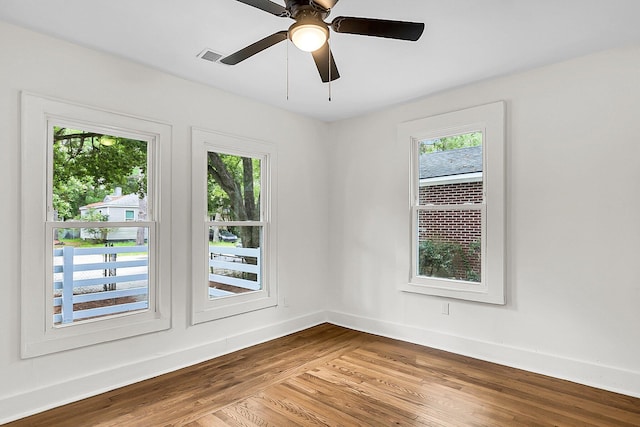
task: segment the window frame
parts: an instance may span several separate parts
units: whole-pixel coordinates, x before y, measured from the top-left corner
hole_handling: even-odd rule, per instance
[[[505,103],[501,101],[493,103],[451,112],[403,123],[398,126],[398,138],[401,144],[410,149],[410,189],[409,196],[410,216],[410,271],[407,283],[401,283],[398,287],[401,291],[495,304],[506,304],[505,281],[505,235],[506,225],[505,202]],[[482,205],[439,205],[433,206],[419,204],[420,181],[419,176],[419,147],[420,141],[469,133],[477,131],[482,132],[483,138],[483,189],[484,199]],[[481,210],[481,282],[474,282],[422,276],[418,275],[418,212],[424,210]]]
[[[275,217],[277,194],[277,153],[275,144],[259,140],[192,127],[192,249],[193,269],[191,321],[192,325],[276,306],[278,302],[277,293],[277,238]],[[262,226],[261,261],[261,290],[225,297],[209,298],[208,274],[209,226]],[[207,152],[214,152],[244,157],[260,158],[261,163],[260,208],[262,218],[258,221],[211,221],[208,216],[207,201]]]
[[[21,149],[22,179],[21,186],[22,232],[21,259],[21,357],[28,358],[168,329],[171,325],[170,294],[170,247],[159,242],[170,242],[170,176],[171,126],[160,122],[48,97],[22,92],[21,99],[22,145]],[[148,309],[85,320],[64,325],[53,325],[52,287],[53,267],[53,230],[57,228],[103,227],[105,223],[53,221],[52,197],[53,155],[53,125],[61,125],[118,136],[131,137],[148,142],[148,192],[150,201],[148,205],[149,221],[135,222],[136,226],[149,227],[149,252]],[[108,225],[132,226],[132,222],[123,222]]]

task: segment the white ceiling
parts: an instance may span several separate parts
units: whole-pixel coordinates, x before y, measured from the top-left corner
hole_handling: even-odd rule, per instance
[[[344,34],[332,34],[331,46],[342,78],[331,84],[332,101],[328,101],[329,87],[321,82],[311,56],[286,43],[281,43],[235,66],[205,61],[196,56],[205,48],[227,55],[274,32],[286,29],[293,21],[287,18],[280,18],[233,0],[0,0],[0,19],[96,49],[115,54],[166,72],[325,121],[339,120],[458,86],[610,48],[640,43],[640,0],[340,0],[328,20],[342,15],[424,22],[427,28],[418,43]],[[287,95],[287,49],[288,53],[288,100]],[[284,6],[284,0],[273,1]]]

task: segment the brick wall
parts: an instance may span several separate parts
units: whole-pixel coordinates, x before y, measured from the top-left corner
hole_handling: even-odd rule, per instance
[[[452,204],[475,203],[481,203],[483,199],[482,188],[482,181],[477,182],[448,184],[427,186],[420,187],[419,197],[421,205],[432,204]]]
[[[456,256],[454,263],[455,278],[467,280],[470,271],[480,277],[481,266],[479,250],[474,253],[473,248],[481,239],[481,211],[460,211],[446,210],[444,211],[420,211],[419,216],[419,227],[418,232],[420,241],[431,240],[438,242],[450,242],[459,244],[463,253],[461,256]],[[457,183],[420,187],[419,197],[421,205],[430,204],[440,205],[447,204],[481,203],[483,198],[482,193],[482,182],[474,182],[470,183]]]

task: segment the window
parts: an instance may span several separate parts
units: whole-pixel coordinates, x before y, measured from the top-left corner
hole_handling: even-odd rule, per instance
[[[505,234],[504,173],[504,103],[500,102],[400,124],[399,139],[410,146],[412,163],[411,177],[411,267],[409,283],[399,286],[405,291],[498,304],[504,304],[504,238]]]
[[[169,220],[169,209],[159,205],[160,194],[169,195],[167,178],[161,179],[159,169],[166,171],[171,131],[167,125],[24,93],[23,97],[22,190],[23,227],[22,232],[22,307],[23,357],[29,357],[165,329],[170,326],[168,292],[170,266],[158,262],[164,257],[169,258],[159,241],[168,237],[167,231],[160,235],[159,219]]]
[[[276,154],[272,144],[196,129],[192,130],[193,147],[193,251],[194,265],[193,304],[193,324],[273,306],[277,303],[275,273],[275,229],[273,220]]]
[[[149,199],[153,199],[154,194],[149,194],[148,175],[153,169],[149,162],[149,142],[102,133],[97,127],[88,130],[66,124],[64,119],[51,119],[48,148],[51,153],[51,172],[47,181],[48,201],[47,235],[52,234],[52,276],[46,281],[53,286],[53,326],[61,326],[92,319],[149,309],[149,231],[154,225],[153,221],[140,221],[134,226],[125,226],[119,223],[124,217],[124,221],[133,221],[135,212],[124,208],[136,204],[145,218]]]

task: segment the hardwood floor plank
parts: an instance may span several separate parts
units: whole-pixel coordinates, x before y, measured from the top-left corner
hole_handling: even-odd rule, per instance
[[[345,413],[367,425],[372,425],[383,419],[393,425],[406,425],[417,418],[414,414],[401,409],[392,407],[386,402],[382,402],[372,396],[363,395],[346,383],[337,386],[318,377],[311,373],[307,373],[286,382],[287,386],[300,392],[306,389],[314,389],[314,394],[303,393],[309,402],[319,402]]]
[[[474,384],[482,388],[490,388],[497,392],[514,397],[520,397],[519,402],[527,402],[534,397],[538,408],[551,407],[555,408],[558,417],[580,410],[580,419],[575,422],[598,421],[605,425],[609,423],[636,423],[639,409],[637,401],[634,408],[622,404],[626,408],[613,418],[604,414],[617,410],[611,406],[592,398],[586,399],[584,395],[571,393],[572,383],[538,375],[519,370],[485,362],[431,349],[427,352],[420,347],[404,348],[402,353],[396,353],[399,347],[391,343],[392,352],[382,357],[380,352],[372,352],[361,348],[352,353],[362,363],[367,363],[379,366],[386,365],[399,372],[406,372],[413,376],[411,366],[420,367],[431,373],[429,378],[449,382],[454,378],[461,387],[469,387]],[[557,400],[557,396],[547,394],[550,379],[562,386],[564,391],[561,402]],[[594,392],[603,398],[602,391],[578,385],[579,390],[586,392]],[[378,349],[385,348],[383,343]]]
[[[339,408],[329,399],[320,392],[314,393],[313,399],[309,399],[309,395],[303,392],[297,385],[297,381],[294,380],[286,382],[283,386],[286,390],[282,396],[287,402],[294,405],[304,412],[305,416],[314,419],[323,420],[323,425],[336,425],[349,426],[366,425],[366,422],[354,417],[353,412],[342,406]]]
[[[624,422],[626,417],[629,422],[637,418],[637,414],[626,414],[622,411],[617,415],[615,420],[605,414],[613,411],[617,413],[617,409],[596,400],[578,394],[568,393],[572,384],[564,384],[562,399],[558,400],[557,393],[548,394],[548,383],[541,383],[541,379],[551,379],[540,376],[534,381],[529,381],[530,375],[526,372],[510,368],[506,370],[502,367],[485,362],[481,362],[477,369],[471,369],[468,363],[463,367],[452,365],[448,368],[435,368],[439,362],[432,357],[422,360],[418,357],[418,363],[436,370],[441,374],[450,378],[454,377],[468,386],[473,385],[515,398],[521,402],[527,402],[534,398],[538,408],[554,408],[554,412],[563,415],[579,413],[582,421],[598,421],[605,424],[615,422]],[[585,392],[593,391],[583,386],[577,386]],[[603,396],[600,389],[598,395]]]
[[[267,389],[256,396],[255,399],[259,400],[260,404],[268,408],[284,420],[282,425],[316,425],[321,424],[313,417],[309,416],[309,414],[302,410],[302,408],[292,403],[286,393],[278,392],[283,388],[279,385]]]
[[[291,425],[291,421],[290,418],[275,410],[258,397],[254,396],[233,405],[229,406],[219,412],[227,414],[235,413],[241,417],[249,423],[261,426],[276,426]]]
[[[258,345],[174,372],[16,421],[7,426],[101,426],[183,426],[198,427],[221,426],[358,426],[497,426],[640,426],[640,399],[614,393],[417,345],[323,324],[273,341]]]
[[[228,425],[224,420],[212,414],[209,414],[199,418],[195,421],[185,424],[184,423],[184,427],[218,427]]]
[[[322,414],[315,413],[309,410],[306,404],[300,405],[294,394],[284,386],[276,386],[268,389],[261,393],[261,397],[270,402],[272,408],[288,418],[289,422],[287,425],[318,426],[327,425],[330,421]]]
[[[473,421],[481,419],[483,412],[479,411],[484,407],[485,402],[477,404],[473,401],[460,399],[458,395],[450,396],[441,390],[437,393],[429,393],[432,388],[422,383],[412,390],[412,385],[398,385],[398,381],[388,378],[382,382],[379,380],[378,373],[371,377],[364,373],[358,371],[358,366],[352,365],[352,375],[348,377],[352,384],[352,389],[362,395],[378,396],[378,399],[390,404],[398,411],[402,410],[416,417],[421,423],[425,421],[430,422],[433,418],[441,425],[452,425],[456,426],[463,425],[460,420],[465,420],[467,425]],[[339,374],[346,371],[343,369],[337,372],[314,371],[315,374],[331,382],[337,381],[339,383],[344,381],[344,377]],[[344,361],[336,361],[337,365]],[[437,398],[431,398],[432,394]],[[507,416],[507,420],[511,418]]]

